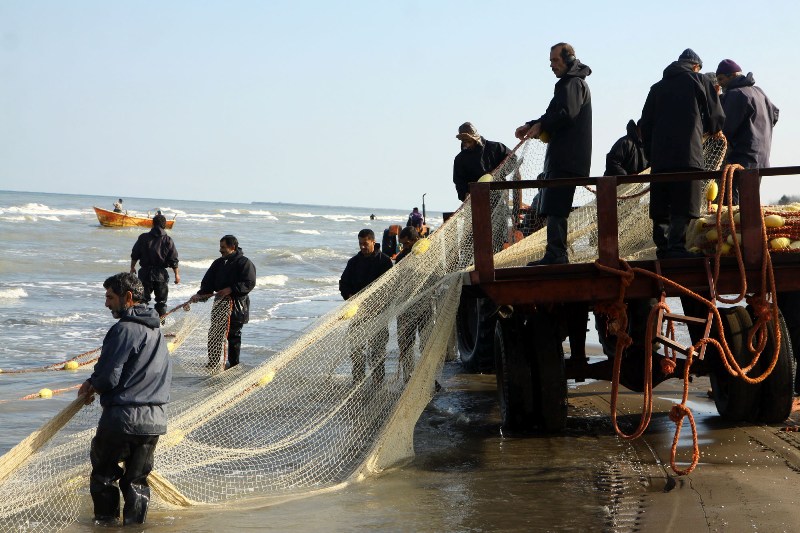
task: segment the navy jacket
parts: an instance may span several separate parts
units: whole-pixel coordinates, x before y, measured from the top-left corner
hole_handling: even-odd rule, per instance
[[[244,324],[249,321],[249,292],[256,286],[256,270],[254,264],[244,256],[242,251],[239,247],[232,254],[218,258],[212,264],[202,279],[199,294],[211,294],[227,287],[231,287],[231,296],[233,303],[230,320]]]
[[[649,160],[653,173],[679,169],[704,169],[703,134],[712,134],[722,130],[725,117],[717,92],[709,79],[702,74],[693,72],[691,63],[676,61],[669,65],[663,72],[663,78],[651,87],[642,111],[640,126],[645,154]]]
[[[464,149],[454,157],[453,172],[453,179],[459,200],[464,201],[469,191],[469,183],[477,182],[482,176],[493,171],[512,151],[502,143],[487,140],[481,137],[482,145],[477,145],[470,149]]]
[[[727,162],[739,164],[746,168],[765,168],[770,166],[769,158],[771,147],[773,126],[778,122],[779,111],[760,88],[756,86],[751,72],[744,76],[738,76],[729,83],[721,98],[725,119],[723,130],[728,142]]]
[[[588,176],[590,172],[592,145],[592,117],[591,94],[585,78],[593,71],[576,59],[569,68],[566,74],[555,83],[554,95],[545,112],[538,120],[541,124],[542,130],[550,136],[545,158],[544,171],[546,175],[568,173],[580,176]]]
[[[606,157],[606,169],[604,173],[605,176],[618,176],[636,174],[641,172],[647,168],[648,162],[644,152],[643,144],[636,131],[636,123],[631,119],[626,126],[627,134],[616,141],[609,152]]]
[[[166,341],[160,329],[160,319],[157,312],[142,303],[126,310],[125,315],[109,330],[104,339],[101,354],[88,381],[100,396],[100,404],[104,408],[97,427],[130,434],[145,435],[158,435],[166,433],[167,420],[164,406],[169,401],[172,375],[172,368]]]
[[[375,251],[371,254],[366,256],[359,252],[349,260],[343,272],[339,281],[339,288],[341,296],[346,300],[363,289],[378,278],[392,267],[392,261],[388,256],[381,252],[377,245]]]

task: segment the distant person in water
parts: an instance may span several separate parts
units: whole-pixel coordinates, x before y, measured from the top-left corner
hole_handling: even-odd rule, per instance
[[[375,220],[376,217],[375,214],[371,214],[370,216],[370,220]]]
[[[113,211],[119,213],[123,212],[123,199],[119,198],[117,202],[115,202],[113,207]]]
[[[385,374],[386,347],[390,336],[387,325],[378,326],[377,331],[372,331],[368,319],[357,312],[350,322],[347,335],[352,366],[352,373],[354,384],[358,384],[365,379],[366,367],[365,348],[368,352],[374,385],[382,384]],[[348,300],[392,268],[392,260],[380,250],[380,246],[376,245],[374,232],[370,229],[362,229],[358,234],[359,252],[348,261],[339,281],[339,289],[343,299]],[[363,302],[359,307],[370,308],[368,302]],[[377,298],[381,295],[372,295]]]
[[[155,310],[161,315],[166,314],[167,306],[169,279],[167,268],[171,268],[174,273],[174,283],[179,285],[180,279],[178,253],[173,240],[166,232],[166,218],[161,213],[153,217],[153,226],[149,232],[140,234],[132,250],[130,272],[135,275],[137,262],[141,262],[138,276],[144,287],[144,303],[150,303],[151,293],[155,295]]]
[[[192,302],[205,300],[213,295],[216,299],[212,311],[212,323],[208,335],[208,368],[215,369],[219,366],[222,354],[223,340],[227,327],[228,353],[229,368],[238,365],[240,356],[242,328],[249,320],[250,293],[256,284],[256,269],[253,263],[244,255],[236,237],[232,235],[225,235],[220,239],[219,250],[221,257],[213,262],[204,276],[197,294],[191,297]],[[223,319],[230,313],[229,321]]]

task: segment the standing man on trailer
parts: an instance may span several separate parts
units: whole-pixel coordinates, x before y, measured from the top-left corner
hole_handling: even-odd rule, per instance
[[[540,118],[529,121],[516,129],[515,136],[520,139],[549,137],[542,179],[556,179],[582,177],[588,176],[590,171],[592,144],[592,117],[591,94],[585,78],[591,74],[591,69],[576,58],[574,49],[569,43],[560,42],[550,48],[550,68],[558,80],[555,85],[554,94],[545,112]],[[568,264],[567,245],[568,217],[571,210],[575,186],[540,189],[537,215],[547,216],[547,243],[545,256],[529,265]]]
[[[699,56],[691,49],[685,49],[677,59],[664,69],[662,79],[652,86],[645,102],[640,123],[645,153],[650,162],[652,174],[700,171],[704,171],[703,135],[721,136],[725,117],[716,89],[708,77],[700,73],[702,62]],[[649,214],[653,224],[652,233],[658,259],[671,258],[696,257],[685,248],[686,231],[690,220],[698,218],[703,202],[702,181],[694,180],[651,184]]]

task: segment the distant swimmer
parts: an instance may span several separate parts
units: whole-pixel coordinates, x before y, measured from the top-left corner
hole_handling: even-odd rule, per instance
[[[204,276],[197,294],[191,296],[191,301],[195,302],[215,296],[215,307],[224,303],[226,297],[231,297],[230,321],[213,320],[208,335],[208,368],[215,368],[219,365],[223,346],[222,340],[227,327],[228,353],[229,368],[238,365],[240,356],[242,328],[249,320],[250,293],[256,284],[256,269],[253,263],[244,255],[236,237],[232,235],[225,235],[220,239],[219,250],[221,257],[213,262]],[[216,314],[212,310],[212,318]]]
[[[105,305],[118,320],[108,331],[103,341],[102,350],[92,374],[80,387],[78,396],[85,395],[86,404],[93,402],[95,392],[99,394],[102,409],[95,436],[91,442],[90,458],[92,467],[89,488],[94,506],[94,519],[98,524],[113,525],[118,524],[120,513],[120,490],[124,501],[122,512],[124,525],[145,523],[151,493],[147,479],[153,467],[154,452],[160,436],[167,432],[167,414],[164,406],[169,402],[172,373],[171,362],[157,313],[143,304],[143,286],[134,274],[120,273],[105,280]]]
[[[375,214],[371,214],[370,216],[370,220],[375,220],[376,217]]]
[[[369,330],[369,322],[357,312],[349,324],[347,337],[352,365],[352,375],[354,384],[358,384],[365,379],[366,368],[365,349],[367,349],[372,370],[372,382],[376,385],[382,384],[385,374],[386,347],[390,336],[387,325],[379,326],[377,331]],[[339,280],[339,291],[344,300],[348,300],[392,268],[392,260],[380,250],[380,246],[376,245],[374,232],[370,229],[362,229],[358,234],[359,252],[349,260]],[[379,298],[383,295],[374,293],[369,298]],[[371,308],[369,302],[363,302],[362,307]]]
[[[180,280],[178,252],[172,239],[166,232],[166,218],[161,213],[153,217],[153,227],[149,232],[140,234],[132,249],[130,272],[136,273],[136,265],[140,260],[141,264],[138,276],[144,287],[145,303],[150,303],[151,293],[155,294],[155,308],[159,315],[165,315],[167,306],[169,276],[166,269],[171,268],[174,273],[174,283],[179,284]]]
[[[119,213],[123,212],[123,199],[119,198],[117,202],[114,203],[113,207],[113,211]]]

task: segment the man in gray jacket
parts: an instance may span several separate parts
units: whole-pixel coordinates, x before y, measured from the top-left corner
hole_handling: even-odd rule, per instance
[[[770,166],[769,158],[771,146],[773,127],[778,122],[779,110],[756,84],[752,73],[742,75],[742,69],[734,60],[726,59],[719,63],[716,71],[718,83],[724,90],[721,101],[725,116],[723,132],[729,144],[726,157],[727,163],[738,164],[748,169],[757,168],[766,168]],[[733,203],[739,204],[738,178],[734,176],[732,191]]]
[[[78,395],[85,395],[87,404],[93,401],[95,392],[99,394],[102,411],[95,436],[92,441],[90,456],[92,465],[90,491],[94,505],[94,518],[97,523],[112,524],[118,522],[120,511],[120,489],[124,499],[123,524],[143,524],[146,517],[150,494],[147,478],[153,467],[153,457],[159,435],[165,434],[167,421],[165,405],[169,400],[172,370],[166,341],[160,329],[160,320],[157,312],[143,304],[143,285],[134,273],[120,273],[105,279],[105,305],[119,321],[111,327],[104,339],[101,354],[90,377],[81,385]],[[119,489],[115,484],[119,480]]]

